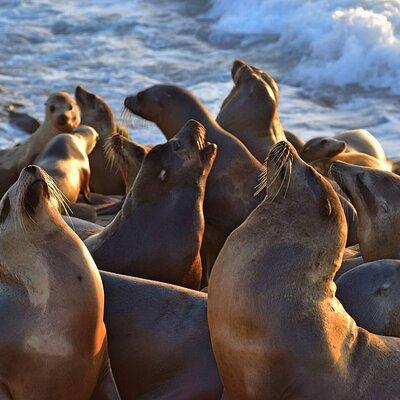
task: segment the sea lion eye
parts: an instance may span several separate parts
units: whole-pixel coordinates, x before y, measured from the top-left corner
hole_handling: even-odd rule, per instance
[[[6,197],[3,203],[3,207],[0,214],[0,223],[3,223],[6,219],[9,213],[10,209],[10,201],[8,197]]]
[[[174,151],[180,150],[182,147],[182,145],[180,141],[179,140],[175,140],[174,139],[173,144]]]
[[[326,139],[322,139],[324,140],[321,140],[320,144],[323,145],[327,144],[328,141]]]
[[[55,106],[54,105],[50,105],[49,109],[51,113],[52,111],[52,114],[55,110]]]
[[[68,110],[70,111],[74,108],[73,107],[70,103],[68,106]]]

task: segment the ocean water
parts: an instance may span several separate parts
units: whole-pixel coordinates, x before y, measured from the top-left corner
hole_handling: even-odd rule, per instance
[[[49,93],[58,90],[73,91],[78,83],[106,98],[119,117],[124,96],[160,82],[182,85],[192,89],[216,116],[223,100],[231,88],[230,66],[237,57],[270,71],[279,83],[281,90],[280,112],[284,127],[298,133],[306,139],[318,135],[330,135],[346,129],[363,128],[370,130],[381,142],[390,157],[400,157],[400,1],[357,0],[198,0],[194,1],[162,0],[88,0],[57,2],[49,0],[20,1],[16,0],[0,0],[0,147],[10,146],[26,136],[9,125],[4,106],[11,102],[20,103],[22,110],[42,120],[44,103]],[[131,137],[140,142],[156,143],[164,140],[154,125],[134,119],[130,127]]]

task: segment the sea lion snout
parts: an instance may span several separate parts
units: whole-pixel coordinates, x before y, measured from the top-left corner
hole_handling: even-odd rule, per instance
[[[30,165],[26,167],[25,166],[24,170],[30,173],[35,174],[38,169],[38,167],[34,165]]]
[[[124,103],[125,107],[129,109],[131,112],[135,112],[135,109],[136,111],[138,101],[144,100],[143,99],[144,95],[143,92],[139,92],[136,96],[127,96],[124,101]]]

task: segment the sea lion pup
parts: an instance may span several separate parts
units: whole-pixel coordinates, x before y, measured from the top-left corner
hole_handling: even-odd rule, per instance
[[[68,93],[62,92],[58,92],[50,95],[46,102],[45,119],[38,129],[24,142],[11,148],[0,150],[0,196],[3,196],[10,186],[16,181],[21,170],[26,166],[32,163],[48,142],[57,134],[63,132],[72,132],[80,123],[80,113],[75,101]]]
[[[241,226],[230,235],[217,259],[212,272],[209,287],[208,316],[212,345],[224,388],[223,399],[357,399],[393,399],[398,397],[400,381],[397,377],[400,364],[400,340],[372,334],[357,326],[336,298],[333,277],[341,262],[346,240],[345,217],[337,195],[327,180],[300,158],[293,147],[288,142],[280,142],[270,152],[267,163],[267,171],[261,181],[261,186],[268,188],[266,197]]]
[[[200,258],[200,249],[204,230],[203,203],[206,181],[216,155],[216,145],[205,142],[205,128],[195,120],[189,120],[177,135],[164,144],[156,146],[146,155],[141,168],[120,212],[113,221],[100,234],[89,237],[85,242],[100,269],[123,274],[161,281],[199,290],[202,272],[202,266]]]
[[[80,193],[82,193],[86,201],[90,203],[90,190],[89,186],[90,176],[90,169],[88,156],[93,150],[99,138],[98,134],[92,127],[81,125],[73,131],[73,134],[59,134],[50,141],[36,159],[34,163],[44,169],[53,179],[66,198],[71,203],[75,203]]]
[[[150,150],[152,146],[141,145],[118,133],[116,133],[107,140],[105,146],[105,150],[106,154],[109,159],[111,164],[115,163],[118,167],[123,177],[124,183],[125,183],[126,193],[128,193],[137,175],[145,156]]]
[[[240,60],[236,60],[233,64],[231,73],[234,85],[231,91],[223,103],[216,120],[220,126],[238,138],[260,162],[264,161],[271,147],[279,141],[286,139],[279,117],[278,107],[279,95],[279,88],[273,79],[268,73],[256,68],[255,67]]]
[[[95,148],[89,157],[91,171],[90,186],[92,191],[98,193],[111,195],[112,194],[125,194],[125,187],[122,175],[116,166],[109,166],[104,151],[104,147],[107,139],[117,131],[117,125],[112,111],[104,99],[86,90],[81,86],[77,86],[75,92],[75,97],[81,111],[82,124],[88,125],[94,128],[99,134],[100,138]]]
[[[207,140],[218,145],[218,155],[209,177],[207,187],[204,208],[206,223],[206,227],[203,241],[202,256],[203,267],[210,271],[215,260],[224,242],[229,234],[246,219],[248,215],[261,200],[261,195],[254,196],[255,188],[258,182],[258,176],[263,170],[263,166],[238,139],[220,127],[202,103],[187,90],[173,85],[157,85],[138,93],[136,96],[128,96],[125,100],[124,104],[130,111],[141,117],[156,123],[168,140],[178,132],[188,119],[193,118],[205,126],[207,134]]]
[[[207,295],[199,292],[163,283],[124,276],[101,271],[105,292],[105,321],[107,328],[110,358],[114,374],[121,396],[124,400],[143,399],[206,400],[221,399],[222,387],[212,351],[207,322]]]
[[[371,332],[382,335],[400,337],[400,260],[380,260],[363,264],[342,275],[336,282],[337,288],[337,297],[340,301],[348,313],[354,318],[358,325],[366,329]]]
[[[348,196],[355,207],[358,215],[358,236],[361,252],[365,262],[383,259],[400,259],[400,243],[398,239],[399,232],[398,228],[400,223],[399,201],[400,189],[400,177],[392,173],[377,170],[365,167],[361,167],[339,162],[333,162],[331,169],[331,174]]]
[[[104,292],[99,273],[93,260],[83,243],[65,223],[58,211],[58,202],[62,200],[60,193],[49,176],[37,166],[31,165],[22,170],[18,180],[7,192],[0,203],[0,314],[0,399],[82,399],[119,399],[110,367],[107,346],[106,330],[103,322]]]
[[[357,153],[362,153],[367,154],[383,162],[387,160],[383,148],[374,136],[367,131],[362,129],[358,129],[341,133],[331,137],[318,137],[311,139],[304,145],[300,155],[305,161],[309,162],[325,158],[332,158],[337,155],[344,152]]]

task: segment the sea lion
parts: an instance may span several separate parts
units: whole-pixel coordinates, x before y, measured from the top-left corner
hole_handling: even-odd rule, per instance
[[[39,167],[30,164],[22,170],[18,180],[2,198],[0,206],[0,305],[0,399],[51,399],[67,400],[74,399],[120,399],[110,367],[107,346],[106,329],[103,321],[104,307],[104,293],[100,275],[92,258],[83,243],[65,223],[57,210],[61,196],[50,177]]]
[[[134,278],[101,271],[105,292],[105,320],[109,342],[109,352],[114,374],[121,396],[124,400],[143,399],[171,399],[175,400],[220,399],[222,392],[222,388],[210,342],[207,319],[207,295],[194,291],[163,283]]]
[[[88,237],[103,231],[104,227],[91,222],[74,217],[70,216],[63,216],[64,220],[68,225],[79,237],[83,241],[88,238]]]
[[[354,318],[358,325],[374,333],[387,336],[393,336],[400,337],[400,260],[380,260],[359,265],[336,280],[337,290],[336,295],[348,313]]]
[[[27,133],[32,134],[38,130],[40,126],[40,122],[35,118],[26,113],[20,112],[15,110],[14,104],[8,104],[7,108],[9,119],[10,124]]]
[[[355,165],[364,166],[385,171],[391,171],[392,167],[389,161],[383,161],[364,153],[354,152],[345,152],[335,156],[331,158],[325,158],[318,160],[310,162],[311,165],[315,168],[322,174],[326,176],[328,175],[332,163],[336,161],[340,161]]]
[[[258,182],[258,176],[263,170],[263,166],[238,139],[220,127],[202,103],[187,90],[173,85],[157,85],[138,93],[134,96],[128,96],[125,100],[124,104],[130,111],[145,119],[155,122],[167,139],[172,138],[191,117],[206,126],[207,140],[218,145],[218,155],[209,177],[207,187],[204,208],[206,223],[202,252],[202,261],[208,272],[211,270],[213,263],[229,233],[242,223],[248,215],[261,200],[260,195],[254,196],[255,188]]]
[[[213,349],[224,388],[223,399],[305,399],[397,399],[400,388],[397,372],[400,365],[400,340],[372,334],[358,327],[336,298],[333,277],[341,262],[346,242],[345,217],[337,195],[328,181],[299,157],[293,146],[286,142],[280,142],[271,150],[267,162],[267,174],[262,177],[262,186],[268,188],[266,197],[241,226],[229,236],[215,263],[209,283],[208,318]]]
[[[21,170],[26,166],[32,163],[48,142],[57,134],[63,132],[72,132],[80,123],[80,113],[75,101],[70,95],[64,92],[59,92],[51,94],[46,102],[45,119],[36,132],[29,137],[26,141],[14,147],[0,150],[0,197],[3,196],[10,186],[16,181]]]
[[[123,177],[126,193],[128,193],[137,175],[145,156],[153,146],[142,145],[134,142],[127,137],[123,136],[122,134],[116,133],[107,140],[105,146],[105,152],[111,163],[117,165]]]
[[[384,162],[386,161],[386,157],[383,148],[373,135],[367,131],[362,129],[358,129],[356,130],[347,131],[336,135],[332,137],[317,137],[310,140],[304,145],[300,155],[305,161],[309,162],[325,158],[331,158],[345,151],[349,152],[364,153],[376,158]]]
[[[305,141],[296,133],[286,130],[284,130],[284,133],[287,140],[295,147],[296,151],[300,154],[305,144]]]
[[[143,161],[142,166],[120,212],[112,222],[99,234],[89,237],[85,242],[99,268],[113,272],[171,283],[199,290],[202,274],[202,266],[200,258],[200,249],[204,230],[203,203],[206,181],[216,155],[216,145],[207,143],[205,129],[201,124],[193,120],[189,120],[177,135],[164,144],[156,146],[150,150]]]
[[[73,131],[73,134],[60,134],[53,138],[45,147],[36,159],[34,163],[44,169],[53,179],[66,198],[71,203],[75,203],[80,193],[82,193],[86,201],[90,203],[90,190],[89,186],[90,176],[90,169],[88,156],[93,150],[99,138],[98,134],[92,127],[81,125]]]
[[[100,138],[95,148],[89,157],[91,171],[90,186],[92,191],[98,193],[111,195],[112,194],[125,194],[125,186],[122,175],[116,166],[109,166],[104,151],[104,147],[107,139],[113,134],[117,132],[117,125],[112,111],[103,98],[88,91],[81,86],[77,86],[75,92],[75,97],[81,111],[82,124],[88,125],[94,128],[99,134]]]
[[[337,182],[348,196],[355,207],[358,215],[358,238],[362,255],[365,262],[383,259],[400,259],[400,243],[398,239],[398,228],[400,221],[400,215],[398,202],[400,191],[400,177],[392,173],[377,170],[365,167],[356,166],[340,162],[333,162],[331,169],[332,175]]]
[[[238,138],[260,162],[264,161],[271,147],[279,141],[286,139],[280,120],[278,111],[279,93],[279,89],[276,83],[268,73],[257,68],[240,60],[236,60],[233,64],[231,72],[232,78],[234,85],[231,91],[223,103],[216,120],[220,126]]]

